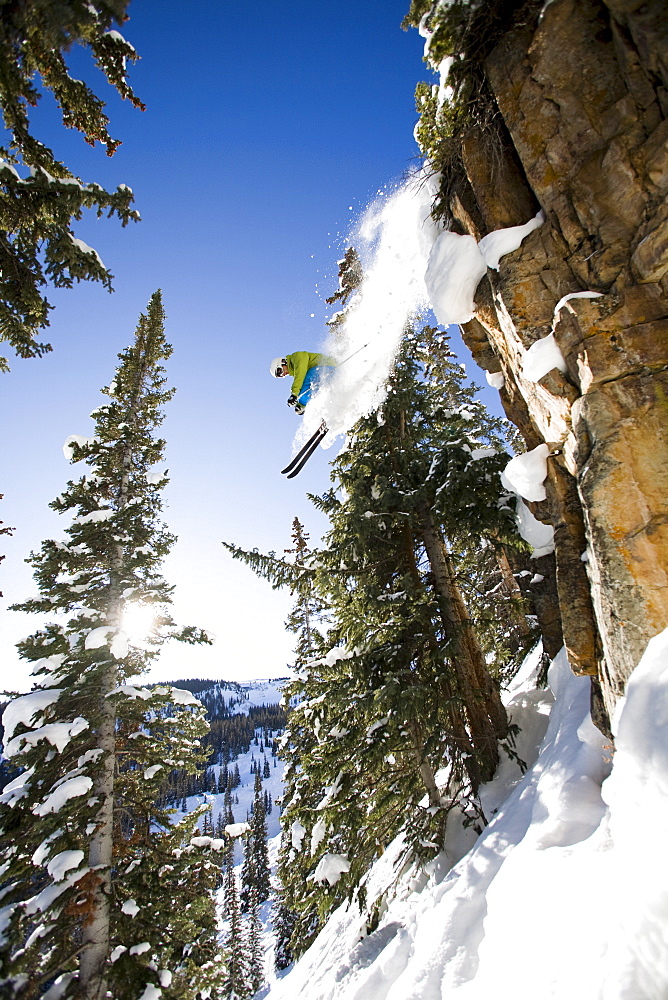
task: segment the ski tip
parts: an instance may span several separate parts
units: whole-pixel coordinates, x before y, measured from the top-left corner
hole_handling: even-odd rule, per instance
[[[328,432],[327,426],[323,420],[317,429],[298,452],[281,472],[282,475],[292,478],[298,473]]]
[[[301,450],[286,467],[282,472],[289,479],[294,478],[303,468],[306,463],[310,458],[326,435],[327,429],[323,423],[307,442]]]

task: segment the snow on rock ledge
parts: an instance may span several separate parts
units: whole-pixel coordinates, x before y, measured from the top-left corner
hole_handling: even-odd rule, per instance
[[[425,281],[433,310],[439,323],[445,326],[466,323],[473,317],[475,310],[474,294],[481,279],[486,272],[487,266],[474,237],[461,235],[447,231],[438,236],[432,248],[425,276]]]
[[[529,452],[515,456],[508,464],[501,475],[502,485],[527,501],[543,501],[546,496],[544,482],[547,476],[547,460],[550,450],[547,444],[542,443]]]
[[[516,514],[517,528],[520,536],[532,546],[531,558],[539,558],[549,554],[554,551],[554,530],[552,526],[538,520],[520,498],[518,498]]]
[[[505,228],[491,232],[480,241],[479,248],[487,267],[499,271],[500,258],[518,249],[525,238],[536,229],[543,225],[545,218],[543,212],[539,211],[536,216],[523,225]]]
[[[473,318],[475,311],[474,295],[480,281],[489,267],[498,271],[500,258],[518,249],[526,236],[544,223],[544,215],[540,212],[525,225],[497,230],[484,237],[479,244],[471,235],[461,235],[448,231],[441,233],[436,239],[432,247],[425,276],[425,282],[433,310],[439,323],[445,326],[466,323]]]
[[[531,345],[524,356],[522,362],[522,374],[525,379],[532,382],[537,382],[550,371],[556,368],[564,374],[567,369],[566,363],[562,353],[554,338],[554,333],[551,333]]]

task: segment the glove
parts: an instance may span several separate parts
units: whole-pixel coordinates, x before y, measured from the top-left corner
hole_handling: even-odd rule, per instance
[[[298,415],[302,415],[305,411],[305,407],[299,404],[298,403],[295,407],[295,413]]]
[[[287,401],[287,405],[291,407],[296,405],[298,397],[293,394],[289,397]]]

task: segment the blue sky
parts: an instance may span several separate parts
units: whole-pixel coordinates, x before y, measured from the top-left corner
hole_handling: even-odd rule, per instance
[[[83,53],[72,53],[71,65],[108,103],[112,134],[124,142],[112,159],[60,126],[54,104],[45,96],[35,118],[37,132],[83,180],[132,186],[143,222],[122,230],[116,221],[85,219],[74,228],[77,236],[96,248],[115,276],[113,296],[90,284],[52,294],[51,354],[40,360],[14,361],[11,374],[2,376],[3,448],[2,520],[17,529],[4,543],[3,589],[7,603],[26,598],[35,590],[24,557],[47,537],[61,537],[66,523],[47,507],[75,471],[62,458],[62,443],[70,433],[91,433],[90,412],[100,401],[99,388],[110,381],[118,352],[130,342],[138,317],[155,288],[162,287],[168,319],[167,336],[176,349],[168,371],[177,390],[165,424],[170,474],[165,520],[180,539],[164,570],[176,587],[177,619],[210,628],[218,638],[213,650],[174,649],[165,653],[155,673],[164,679],[197,675],[237,679],[285,674],[292,643],[281,627],[291,602],[224,555],[220,540],[280,551],[288,546],[292,519],[297,514],[315,539],[325,526],[305,495],[328,488],[328,454],[318,454],[299,478],[289,483],[278,474],[290,455],[297,418],[285,404],[285,385],[269,378],[268,360],[287,351],[318,348],[324,341],[325,297],[335,290],[337,267],[352,222],[378,190],[396,181],[416,161],[414,87],[428,76],[418,33],[400,30],[408,0],[278,3],[261,0],[253,5],[196,1],[186,6],[152,0],[135,0],[123,33],[143,58],[131,70],[132,83],[148,109],[143,114],[117,99]],[[13,612],[2,615],[7,688],[25,687],[28,682],[11,645],[39,624]]]

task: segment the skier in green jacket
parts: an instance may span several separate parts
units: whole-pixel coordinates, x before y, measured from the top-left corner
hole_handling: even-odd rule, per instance
[[[325,378],[329,377],[336,363],[331,357],[323,354],[304,351],[298,351],[283,357],[277,357],[271,361],[270,373],[273,377],[280,378],[291,375],[293,379],[291,389],[291,394],[287,401],[289,406],[294,406],[296,413],[300,415],[304,413],[305,408],[313,393]]]

